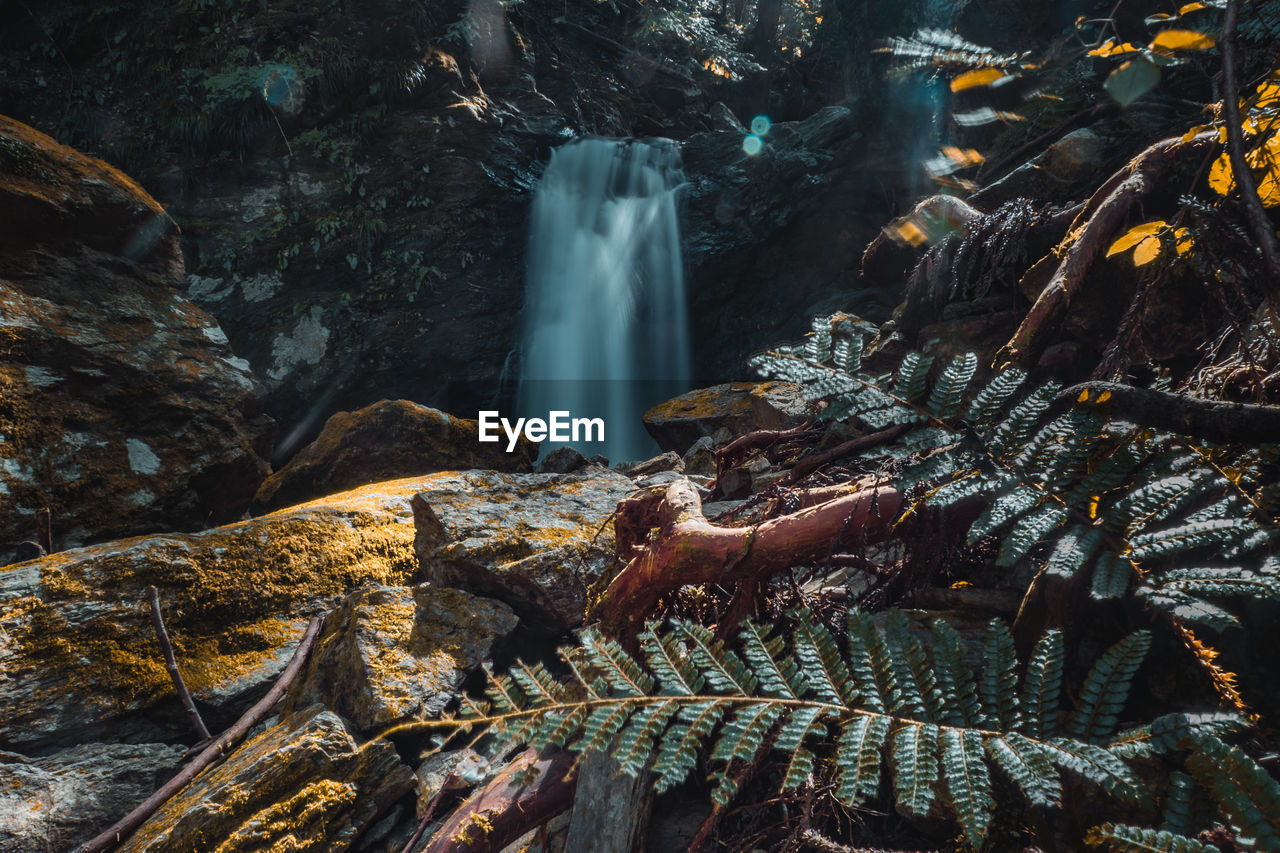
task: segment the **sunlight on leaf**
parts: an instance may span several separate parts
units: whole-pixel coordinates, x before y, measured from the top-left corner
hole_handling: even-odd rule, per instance
[[[1133,259],[1135,267],[1140,267],[1145,265],[1159,256],[1161,248],[1160,241],[1155,237],[1148,237],[1139,243],[1135,249]]]
[[[952,80],[950,86],[951,92],[958,92],[969,89],[991,85],[1007,76],[1004,71],[997,68],[981,68],[962,73]]]
[[[1154,50],[1192,50],[1199,51],[1211,49],[1215,46],[1215,40],[1213,36],[1193,30],[1171,29],[1158,33],[1149,46]]]
[[[1126,62],[1110,73],[1103,87],[1121,107],[1127,107],[1156,86],[1160,79],[1160,69],[1144,57]]]
[[[1107,257],[1120,253],[1136,246],[1148,238],[1153,236],[1168,224],[1163,220],[1157,220],[1141,224],[1132,228],[1112,243],[1107,253]]]
[[[1097,48],[1090,51],[1087,55],[1104,58],[1118,56],[1141,52],[1142,48],[1127,42],[1121,44],[1117,44],[1115,39],[1110,39]]]
[[[1245,160],[1254,174],[1259,198],[1265,207],[1273,207],[1280,206],[1280,137],[1273,136],[1262,145],[1245,153]],[[1210,169],[1208,180],[1209,186],[1220,195],[1226,196],[1235,190],[1234,174],[1228,153],[1224,152],[1215,160]]]

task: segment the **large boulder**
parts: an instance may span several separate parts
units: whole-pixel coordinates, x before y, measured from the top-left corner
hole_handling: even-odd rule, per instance
[[[93,744],[81,745],[38,758],[28,758],[11,753],[0,753],[0,853],[57,853],[75,848],[132,810],[181,769],[184,763],[185,746],[166,744]]]
[[[288,708],[322,703],[336,711],[360,733],[373,733],[395,723],[437,716],[454,696],[463,679],[489,655],[492,645],[515,629],[517,621],[509,606],[459,590],[422,585],[412,588],[378,586],[354,591],[339,609],[327,616],[325,629],[300,685],[291,693]]]
[[[259,518],[197,533],[143,537],[67,551],[0,569],[0,747],[28,751],[43,744],[100,738],[181,737],[188,735],[148,615],[146,586],[156,585],[179,665],[197,702],[229,722],[282,671],[310,616],[323,612],[359,584],[404,585],[418,572],[410,497],[432,486],[429,478],[411,478],[365,487]]]
[[[399,760],[394,746],[386,740],[360,746],[334,713],[315,707],[284,719],[246,742],[221,764],[204,773],[166,803],[147,822],[117,848],[122,853],[168,853],[172,851],[218,851],[222,853],[256,853],[267,850],[306,850],[345,851],[384,812],[413,786],[413,772]]]
[[[684,454],[703,436],[712,436],[723,428],[732,434],[743,434],[758,429],[784,429],[800,425],[813,414],[812,408],[804,401],[798,386],[781,382],[736,382],[693,390],[652,407],[645,414],[643,419],[645,428],[663,450]]]
[[[6,223],[0,245],[0,544],[32,538],[36,511],[51,508],[55,543],[61,547],[151,531],[197,528],[239,517],[267,471],[264,456],[270,442],[270,421],[261,414],[261,390],[245,362],[235,358],[217,321],[182,296],[185,278],[174,226],[160,206],[126,175],[15,121],[0,116],[0,222]]]
[[[330,417],[318,437],[263,483],[254,498],[255,511],[269,511],[367,484],[442,471],[478,468],[505,471],[530,471],[538,446],[522,438],[513,452],[506,452],[506,441],[495,443],[478,442],[478,421],[460,418],[405,400],[384,400],[354,412],[339,412]]]
[[[414,545],[426,576],[439,585],[456,586],[503,601],[513,608],[527,627],[555,635],[582,623],[590,587],[603,577],[613,560],[614,543],[611,517],[619,501],[635,488],[631,480],[610,469],[593,466],[566,474],[508,474],[480,471],[436,475],[412,500],[417,534]]]

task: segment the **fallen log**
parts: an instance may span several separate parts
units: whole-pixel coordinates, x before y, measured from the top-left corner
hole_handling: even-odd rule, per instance
[[[1260,443],[1280,441],[1280,406],[1261,405],[1199,399],[1180,394],[1134,387],[1111,382],[1091,381],[1066,388],[1056,396],[1050,411],[1054,413],[1064,412],[1087,395],[1086,401],[1105,406],[1110,417],[1130,421],[1145,426],[1222,443]]]

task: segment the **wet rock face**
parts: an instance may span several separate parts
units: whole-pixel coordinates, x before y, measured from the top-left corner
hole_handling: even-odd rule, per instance
[[[414,527],[409,498],[430,486],[430,478],[411,478],[359,489],[255,519],[199,533],[143,537],[58,553],[0,569],[0,748],[26,749],[95,738],[182,737],[188,736],[150,622],[145,586],[156,585],[179,665],[197,703],[230,722],[261,694],[286,664],[311,615],[325,611],[349,590],[363,583],[398,585],[410,581],[418,569],[413,550]]]
[[[346,851],[361,833],[413,785],[413,772],[398,759],[394,746],[385,741],[370,743],[362,750],[335,714],[316,707],[286,718],[243,744],[224,763],[204,773],[172,799],[117,849],[134,853],[185,850],[217,850],[226,853],[254,853],[265,850],[307,850]]]
[[[327,704],[362,733],[371,734],[394,723],[437,716],[451,699],[464,678],[487,657],[494,642],[512,632],[518,620],[507,605],[454,589],[423,586],[412,588],[380,587],[352,592],[343,605],[327,617],[325,631],[303,677],[302,685],[291,695],[286,710],[315,703]]]
[[[318,438],[265,481],[254,498],[255,512],[269,511],[371,483],[442,471],[479,468],[503,471],[529,471],[538,446],[523,439],[512,453],[505,452],[506,443],[479,443],[477,421],[459,418],[406,400],[384,400],[355,412],[339,412],[329,419]]]
[[[458,587],[501,600],[512,607],[529,628],[555,635],[582,623],[589,588],[612,566],[614,545],[610,518],[619,500],[634,488],[631,480],[611,470],[594,466],[567,474],[504,474],[480,471],[436,475],[412,500],[416,529],[415,547],[425,575],[438,585]]]
[[[56,548],[160,529],[193,530],[239,516],[266,472],[264,456],[271,439],[271,423],[262,413],[261,388],[244,361],[235,358],[218,323],[182,296],[183,267],[172,225],[158,204],[122,173],[9,119],[0,118],[0,221],[7,223],[0,244],[0,543],[31,539],[36,509],[51,507]]]
[[[11,753],[0,753],[0,852],[25,853],[66,851],[90,839],[133,809],[182,768],[185,746],[166,744],[84,744],[40,758],[27,758]]]

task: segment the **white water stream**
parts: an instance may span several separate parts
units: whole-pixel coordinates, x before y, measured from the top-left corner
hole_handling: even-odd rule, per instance
[[[518,404],[520,416],[545,418],[550,411],[568,411],[571,417],[604,418],[606,429],[604,443],[544,441],[541,454],[566,442],[587,454],[602,453],[613,462],[645,458],[657,450],[641,424],[644,409],[688,388],[690,368],[688,328],[676,194],[683,181],[678,146],[666,140],[583,139],[556,149],[535,193],[528,258],[528,272]]]

